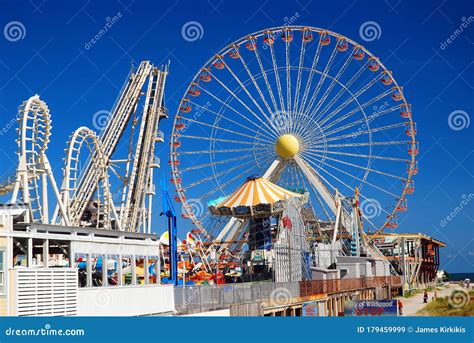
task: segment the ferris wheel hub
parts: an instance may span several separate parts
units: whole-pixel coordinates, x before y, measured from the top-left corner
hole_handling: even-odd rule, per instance
[[[275,148],[277,153],[280,157],[284,159],[288,159],[292,158],[297,155],[300,149],[300,145],[299,141],[294,135],[288,134],[284,134],[278,138]]]

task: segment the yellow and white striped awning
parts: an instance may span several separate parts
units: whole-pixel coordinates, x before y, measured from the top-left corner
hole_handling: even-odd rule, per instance
[[[287,198],[303,197],[303,195],[289,191],[273,183],[262,177],[258,178],[252,178],[248,180],[239,188],[236,191],[223,201],[214,207],[219,208],[225,207],[228,208],[232,208],[240,206],[247,206],[249,207],[261,204],[274,204],[279,201],[283,201]]]

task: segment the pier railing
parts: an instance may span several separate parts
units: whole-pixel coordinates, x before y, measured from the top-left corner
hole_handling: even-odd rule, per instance
[[[393,286],[401,286],[401,278],[398,276],[388,276],[386,277],[369,277],[349,279],[323,280],[316,280],[296,282],[260,282],[220,285],[186,286],[175,287],[175,305],[178,313],[200,312],[228,308],[234,304],[272,301],[278,303],[282,301],[321,294],[326,294],[363,289]]]

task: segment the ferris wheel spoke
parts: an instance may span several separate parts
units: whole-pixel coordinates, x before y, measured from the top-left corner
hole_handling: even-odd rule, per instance
[[[301,110],[305,115],[309,114],[312,107],[320,91],[323,84],[326,79],[330,69],[334,61],[335,55],[336,57],[337,50],[336,45],[333,49],[332,53],[319,79],[316,87],[315,90],[312,95],[307,106],[302,108]]]
[[[231,184],[239,179],[242,179],[242,175],[248,174],[249,173],[253,170],[255,169],[255,165],[238,174],[234,177],[221,184],[219,183],[218,182],[218,186],[212,189],[197,199],[198,200],[202,201],[207,198],[215,194],[219,190],[223,191],[223,188]],[[265,159],[265,162],[269,162],[273,160],[273,158],[269,158]]]
[[[301,49],[300,47],[299,61],[297,75],[296,87],[295,92],[293,106],[292,112],[295,113],[298,107],[299,96],[298,96],[300,92],[302,80],[302,74],[304,62],[305,53],[306,49],[306,41],[302,39]]]
[[[217,118],[222,119],[223,119],[229,122],[245,129],[257,135],[261,135],[262,133],[239,122],[231,119],[227,116],[223,116],[223,115],[217,112],[213,111],[208,108],[206,108],[206,112],[208,112],[214,114]],[[189,103],[198,106],[202,106],[190,100]],[[253,122],[252,122],[256,127],[261,128]],[[239,115],[243,117],[245,116],[241,115]],[[265,136],[263,137],[267,137],[269,136]]]
[[[306,152],[310,155],[322,158],[322,159],[326,159],[339,163],[357,168],[363,170],[370,172],[372,172],[389,177],[400,180],[405,180],[405,178],[395,175],[381,171],[367,167],[355,164],[341,160],[327,156],[319,154],[312,152]],[[403,160],[404,163],[407,160]],[[330,152],[325,152],[328,153],[332,153]]]
[[[209,176],[198,181],[192,183],[183,188],[184,192],[194,187],[204,183],[217,177],[221,177],[231,173],[243,167],[253,163],[254,165],[255,161],[252,157],[250,160],[244,163],[240,163],[236,166],[225,170],[214,175]]]
[[[264,68],[258,48],[254,48],[254,53],[256,57],[258,63],[268,91],[270,97],[276,113],[277,111],[278,113],[278,106],[274,95],[273,90],[269,82],[267,74]],[[257,42],[253,41],[254,45],[255,44]]]
[[[368,130],[364,130],[353,133],[337,136],[329,138],[326,138],[323,140],[316,141],[313,143],[318,144],[324,142],[336,141],[341,139],[358,137],[359,136],[373,133],[378,132],[386,131],[392,129],[403,127],[405,127],[405,123],[399,123],[395,124],[389,125],[382,127],[375,128]]]
[[[357,143],[337,144],[317,145],[313,145],[310,147],[315,148],[338,148],[359,147],[368,146],[372,146],[399,145],[405,145],[409,143],[411,143],[407,141],[386,141],[382,142],[375,142],[369,143],[371,142],[361,143]]]
[[[217,97],[213,94],[204,88],[200,87],[200,89],[223,105],[225,106],[238,115],[259,129],[263,132],[267,134],[267,137],[272,137],[274,133],[270,133],[263,128],[263,127],[259,126],[257,122],[253,121],[249,118],[241,113],[231,106],[224,101]],[[208,109],[206,110],[212,113],[217,113]],[[252,130],[251,130],[253,132],[257,132]]]
[[[271,144],[273,142],[257,137],[242,133],[237,131],[224,128],[217,125],[214,125],[200,121],[194,119],[183,117],[182,119],[189,122],[198,124],[203,126],[208,127],[230,133],[240,136],[249,138],[263,142]]]
[[[393,193],[381,187],[371,183],[367,181],[349,173],[343,170],[325,162],[326,161],[320,160],[319,161],[320,163],[325,165],[332,169],[333,169],[348,176],[361,182],[365,184],[383,192],[397,199],[397,195],[393,194]],[[330,174],[326,169],[325,172],[334,177],[332,174]],[[318,167],[321,168],[322,170],[322,167]]]
[[[288,115],[289,119],[291,119],[290,128],[289,132],[292,132],[293,125],[292,121],[291,112],[291,107],[292,101],[291,97],[292,93],[291,78],[291,65],[290,56],[291,58],[290,51],[290,41],[286,41],[285,47],[286,57],[285,55],[286,65],[286,85],[287,105],[287,109],[286,111]]]
[[[254,142],[242,141],[225,139],[219,138],[200,136],[194,136],[181,134],[180,137],[184,138],[200,140],[206,140],[216,142],[234,143],[238,144],[253,145],[266,146],[268,145],[260,143]]]
[[[335,120],[330,122],[325,127],[324,124],[328,121],[321,122],[322,130],[326,130],[331,127],[341,122],[355,114],[361,111],[372,104],[381,99],[391,92],[390,90],[383,93],[368,101],[345,114],[339,117]],[[369,117],[370,118],[374,119],[385,114],[395,111],[395,110],[400,109],[401,105],[397,105],[392,107],[385,110],[377,111],[373,114],[367,117],[367,121]]]
[[[354,153],[349,153],[333,151],[326,150],[308,149],[309,151],[316,152],[332,154],[342,155],[346,156],[359,157],[370,159],[377,159],[389,161],[406,162],[406,159],[397,158],[393,157],[388,157],[373,155],[358,154]]]
[[[355,93],[351,94],[351,96],[340,105],[332,112],[325,117],[325,118],[321,120],[321,123],[324,123],[336,115],[343,109],[355,101],[358,103],[357,98],[364,93],[379,81],[382,77],[382,75],[380,75],[376,77],[371,81],[361,88]],[[321,116],[317,119],[321,119],[322,117]]]
[[[316,117],[316,120],[320,119],[340,98],[346,91],[348,91],[349,87],[358,80],[361,75],[363,74],[367,67],[369,62],[367,62],[363,65],[359,69],[352,77],[344,86],[331,100]]]
[[[335,86],[335,85],[339,83],[339,80],[347,68],[350,64],[350,63],[353,59],[353,57],[350,53],[342,66],[336,75],[332,80],[332,81],[323,95],[316,105],[314,110],[313,112],[317,113],[329,95],[332,90]]]
[[[360,124],[367,124],[367,128],[371,122],[377,118],[395,111],[401,107],[398,105],[383,111],[377,112],[371,115],[352,122],[348,123],[324,134],[327,137],[335,133],[342,131]],[[329,128],[333,126],[332,124],[325,127],[323,127],[322,130],[327,130],[325,129]],[[357,108],[354,113],[359,111]],[[346,117],[346,118],[350,117],[350,115]]]
[[[221,80],[211,73],[210,73],[214,79],[216,81],[226,90],[228,91],[230,95],[234,98],[243,106],[261,123],[268,128],[275,138],[276,136],[277,138],[278,133],[275,129],[270,126],[264,121],[262,120],[260,116],[256,114],[253,110],[249,108],[245,102],[240,99],[237,95],[224,84]],[[263,111],[260,106],[256,103],[256,101],[251,95],[248,91],[246,87],[241,83],[240,79],[237,79],[240,86],[244,91],[247,94],[257,107],[263,116],[266,117],[265,113]]]
[[[322,49],[321,40],[318,40],[318,45],[315,53],[310,71],[303,95],[298,105],[299,105],[296,112],[299,113],[304,107],[311,88],[312,80],[314,76],[314,74],[316,70],[320,55]]]
[[[278,69],[278,67],[275,54],[273,44],[270,44],[270,50],[272,62],[275,78],[275,82],[277,87],[278,95],[280,103],[280,107],[281,113],[285,113],[285,107],[283,97],[283,93],[280,80]]]
[[[242,55],[240,53],[239,58],[242,64],[258,93],[261,99],[264,103],[270,115],[273,112],[269,104],[255,78],[255,77],[250,70]],[[276,101],[274,105],[276,106]]]
[[[178,155],[183,155],[206,154],[223,153],[244,152],[250,152],[262,150],[269,150],[266,148],[244,148],[240,149],[229,149],[207,150],[187,151],[179,151]]]

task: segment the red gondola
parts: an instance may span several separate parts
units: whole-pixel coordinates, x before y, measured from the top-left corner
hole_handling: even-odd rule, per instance
[[[303,31],[302,40],[307,43],[312,41],[313,39],[313,35],[309,28],[304,28]]]
[[[225,64],[220,56],[217,56],[217,58],[213,64],[213,66],[217,69],[221,70],[225,68]]]
[[[407,136],[411,137],[415,137],[417,133],[416,124],[417,123],[407,122],[406,124],[405,122],[406,128],[405,132]]]
[[[178,184],[182,182],[182,179],[180,178],[172,178],[170,179],[171,183],[176,184]]]
[[[401,117],[408,119],[412,117],[411,106],[410,104],[404,104],[402,105],[401,106],[401,111],[400,113]]]
[[[380,66],[376,59],[377,58],[371,57],[369,62],[368,69],[371,71],[375,72],[379,70]]]
[[[249,36],[248,38],[247,36],[247,42],[245,46],[249,51],[254,51],[256,49],[255,38],[253,36]]]
[[[327,32],[322,31],[320,35],[320,44],[324,46],[325,46],[329,45],[331,41],[330,37],[327,33]]]
[[[283,32],[282,39],[284,42],[288,42],[288,43],[292,41],[293,39],[293,35],[291,30],[287,28],[285,28]]]
[[[178,166],[180,165],[180,161],[176,159],[172,160],[169,160],[168,163],[169,165],[174,166]]]
[[[201,73],[200,78],[203,82],[209,82],[213,79],[212,78],[210,74],[208,69],[203,69]]]
[[[396,212],[407,212],[408,208],[407,202],[406,199],[403,198],[398,204],[396,208],[395,207]]]
[[[381,83],[388,86],[389,84],[390,86],[393,82],[393,80],[389,72],[384,71],[383,76],[381,79]]]
[[[177,194],[174,198],[175,201],[180,203],[182,202],[180,197],[179,197]],[[186,197],[183,195],[182,194],[183,201],[186,201]]]
[[[415,161],[415,162],[412,167],[411,162],[412,161],[407,161],[407,173],[410,175],[414,175],[418,174],[418,161]]]
[[[407,181],[405,186],[404,191],[407,194],[413,194],[415,189],[414,185],[413,180],[408,180],[410,181]]]
[[[229,56],[234,59],[238,59],[240,57],[240,53],[237,46],[234,46],[232,51],[230,51]]]
[[[191,215],[187,213],[184,213],[180,216],[184,219],[190,219],[191,217]]]
[[[419,146],[418,142],[415,142],[415,144],[411,144],[409,145],[408,154],[411,156],[415,156],[419,154]]]
[[[266,34],[267,35],[263,40],[264,44],[266,44],[270,46],[271,44],[272,46],[275,40],[273,36],[271,31],[267,31]]]
[[[180,130],[184,129],[185,125],[184,123],[176,123],[175,125],[175,129],[178,130]]]
[[[179,141],[172,141],[174,142],[170,142],[170,145],[175,148],[181,147],[181,142]]]
[[[360,47],[356,47],[354,50],[353,57],[355,60],[361,60],[365,57],[365,53],[364,52]]]
[[[196,87],[191,87],[193,88],[190,88],[189,92],[188,92],[190,96],[197,97],[201,94],[201,90],[200,89]]]
[[[347,50],[349,46],[346,40],[342,38],[339,38],[337,43],[336,48],[339,52],[343,52],[347,51]]]
[[[403,98],[402,87],[394,87],[394,89],[392,95],[392,99],[396,101],[400,101],[404,99]]]
[[[180,109],[181,112],[185,113],[189,113],[192,109],[193,108],[189,105],[187,100],[185,100],[181,106]]]

